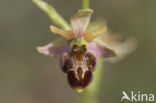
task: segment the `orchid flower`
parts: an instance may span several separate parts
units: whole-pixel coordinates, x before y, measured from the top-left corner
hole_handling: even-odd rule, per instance
[[[50,30],[55,34],[60,36],[63,37],[45,46],[37,47],[38,52],[47,56],[53,57],[55,56],[59,56],[60,58],[60,66],[63,72],[67,74],[67,78],[70,86],[74,89],[80,92],[86,88],[91,82],[93,78],[93,73],[97,65],[97,58],[101,58],[116,57],[119,50],[115,51],[116,47],[111,45],[114,42],[109,43],[106,38],[108,38],[107,33],[107,27],[105,26],[99,29],[95,30],[91,30],[87,31],[87,27],[90,21],[91,13],[92,15],[93,11],[89,9],[85,9],[87,10],[79,10],[71,19],[71,25],[72,29],[70,30],[63,30],[54,26],[55,25],[50,26]]]

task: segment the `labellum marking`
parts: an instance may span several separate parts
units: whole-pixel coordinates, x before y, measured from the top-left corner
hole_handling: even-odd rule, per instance
[[[91,82],[92,78],[92,73],[95,69],[96,63],[96,58],[93,54],[89,52],[85,52],[85,53],[82,60],[77,60],[74,55],[73,52],[67,52],[62,55],[61,60],[63,62],[59,63],[64,65],[60,67],[64,67],[61,69],[66,72],[68,76],[68,80],[70,85],[71,85],[71,87],[77,90],[78,89],[83,89],[87,87]]]
[[[68,70],[70,71],[74,71],[77,79],[80,80],[80,75],[82,75],[81,79],[82,78],[83,80],[85,72],[88,70],[89,70],[86,65],[85,61],[75,61],[73,58],[73,64],[74,62],[73,66],[74,67]]]

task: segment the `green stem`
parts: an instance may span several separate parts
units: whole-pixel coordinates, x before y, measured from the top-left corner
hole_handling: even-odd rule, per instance
[[[82,3],[82,9],[89,9],[89,0],[83,0]]]
[[[69,25],[64,19],[64,18],[53,8],[54,7],[41,0],[32,0],[40,9],[44,11],[53,23],[59,27],[65,30],[69,30],[71,27]]]

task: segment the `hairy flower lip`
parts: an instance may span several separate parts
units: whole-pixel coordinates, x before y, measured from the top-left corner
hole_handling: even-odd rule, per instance
[[[78,61],[72,57],[74,56],[69,52],[67,52],[63,54],[60,59],[60,66],[63,72],[67,73],[67,77],[69,84],[73,89],[78,90],[76,89],[82,90],[84,89],[91,83],[93,76],[92,72],[94,71],[97,63],[97,59],[96,58],[92,53],[88,52],[86,53],[83,61]]]

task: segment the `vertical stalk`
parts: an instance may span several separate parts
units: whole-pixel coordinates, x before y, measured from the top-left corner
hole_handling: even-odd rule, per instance
[[[82,0],[82,9],[89,9],[89,0]]]

